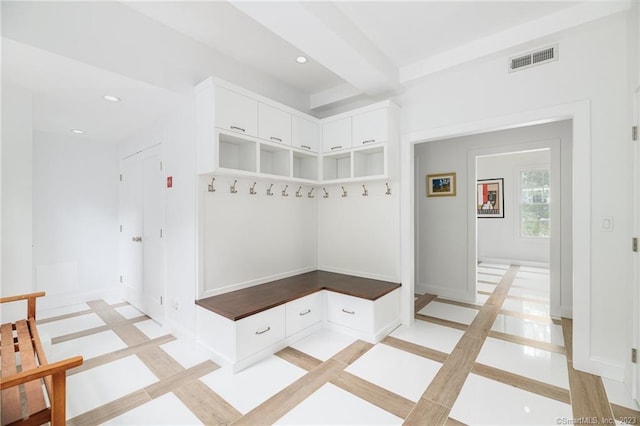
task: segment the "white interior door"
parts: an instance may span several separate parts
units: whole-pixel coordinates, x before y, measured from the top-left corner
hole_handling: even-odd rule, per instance
[[[164,209],[164,183],[161,159],[161,146],[156,146],[124,159],[122,163],[121,210],[121,260],[122,280],[125,290],[125,299],[130,303],[158,322],[163,323],[164,319],[165,279],[165,253],[163,239]]]

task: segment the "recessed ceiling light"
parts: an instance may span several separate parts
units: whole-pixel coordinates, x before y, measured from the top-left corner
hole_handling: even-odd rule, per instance
[[[307,62],[309,60],[304,56],[298,56],[296,59],[297,62],[301,64],[303,64]]]
[[[71,132],[77,134],[83,134],[84,132],[83,130],[77,129],[71,129]]]
[[[120,98],[112,95],[106,95],[105,94],[104,99],[111,102],[120,102],[121,100]]]

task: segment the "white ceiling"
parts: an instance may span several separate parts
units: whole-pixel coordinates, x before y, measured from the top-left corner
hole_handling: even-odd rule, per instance
[[[88,138],[109,141],[118,141],[165,114],[188,94],[193,86],[210,75],[215,75],[299,109],[322,115],[338,106],[366,102],[400,94],[408,85],[441,71],[496,53],[515,50],[583,24],[629,9],[632,0],[582,1],[441,1],[268,2],[178,1],[2,2],[2,78],[30,89],[34,94],[34,128],[59,133],[82,127]],[[110,104],[101,99],[108,92],[123,98],[120,104]],[[295,57],[302,53],[311,59],[304,65],[296,64]]]

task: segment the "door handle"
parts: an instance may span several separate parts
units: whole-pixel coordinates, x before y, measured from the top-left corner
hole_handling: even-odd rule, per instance
[[[142,242],[142,237],[140,236],[134,237],[136,236],[132,237],[132,241],[135,242]]]

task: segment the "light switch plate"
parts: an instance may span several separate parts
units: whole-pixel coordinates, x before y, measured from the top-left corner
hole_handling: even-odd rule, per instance
[[[612,216],[603,216],[601,219],[601,231],[608,232],[612,232],[613,230],[614,220]]]

